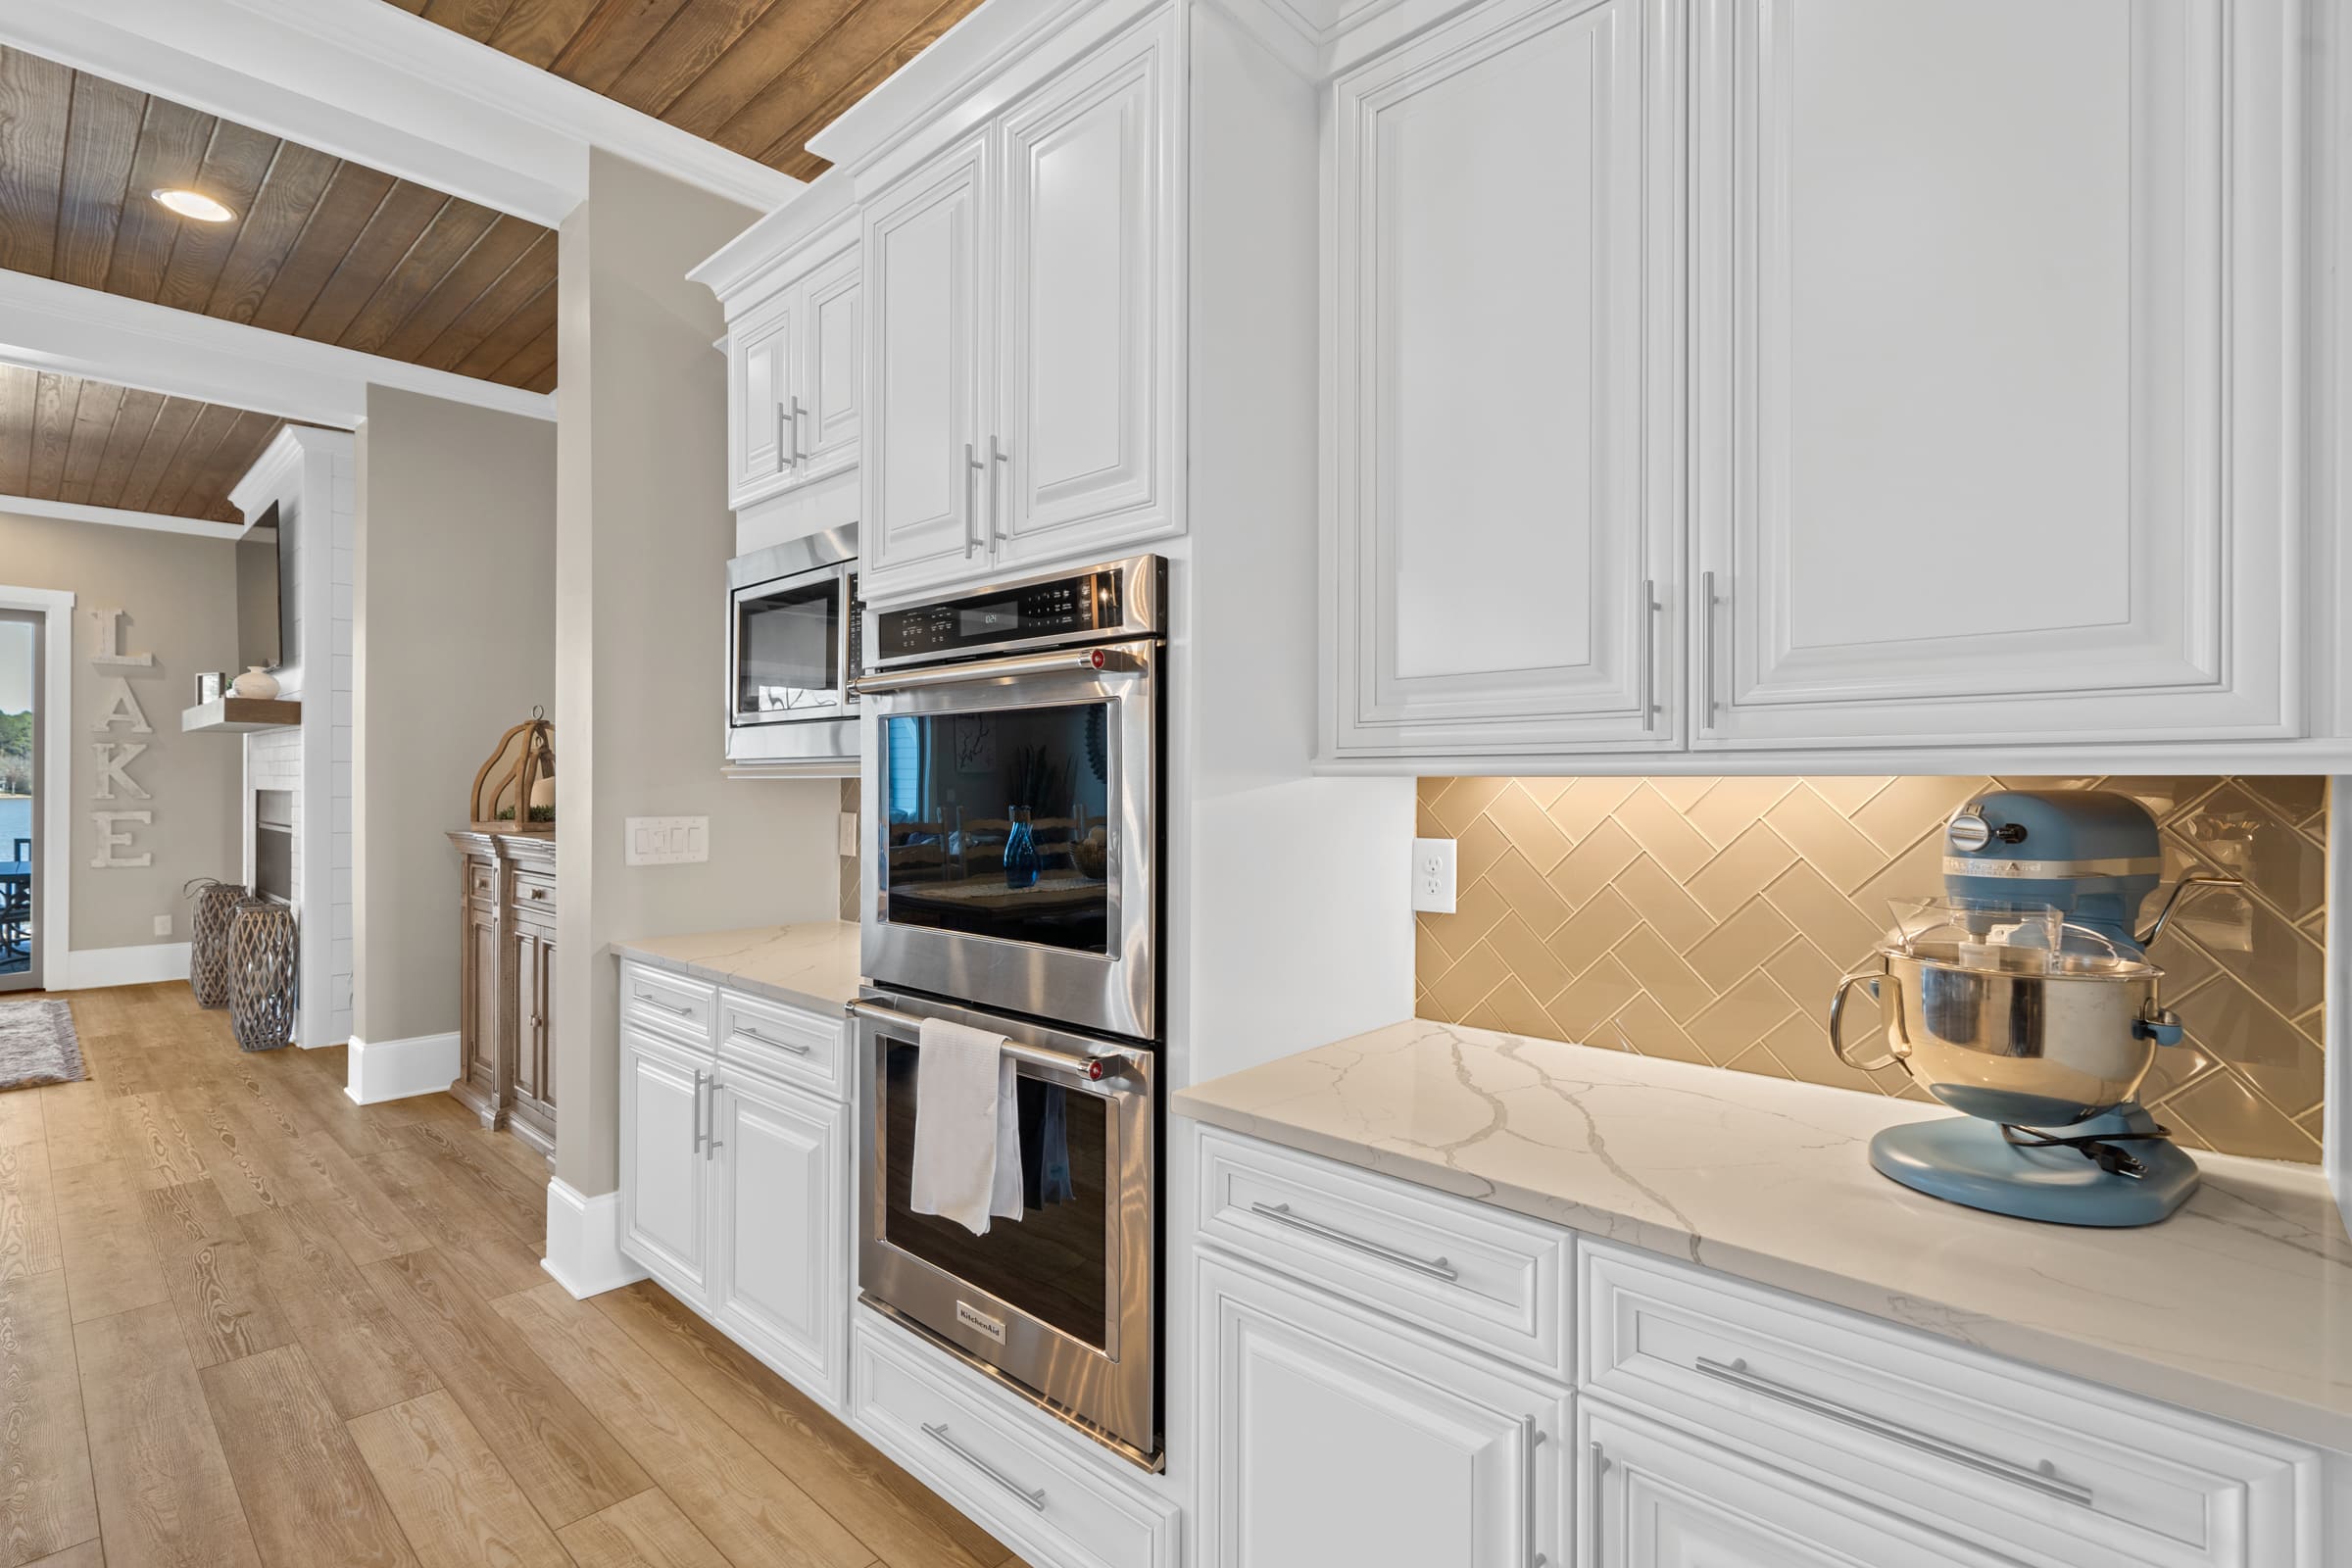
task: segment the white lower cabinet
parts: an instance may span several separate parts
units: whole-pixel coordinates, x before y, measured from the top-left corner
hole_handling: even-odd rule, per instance
[[[838,1403],[845,1357],[848,1107],[724,1065],[712,1103],[715,1283],[711,1302],[716,1321],[772,1366],[797,1368],[801,1385]]]
[[[1585,1530],[1575,1568],[2000,1568],[2007,1560],[1926,1531],[1672,1429],[1587,1400],[1579,1414],[1578,1446],[1586,1457],[1581,1499]]]
[[[713,1322],[760,1360],[831,1408],[845,1400],[848,1356],[850,1112],[847,1104],[785,1080],[811,1072],[810,1061],[838,1062],[843,1022],[640,968],[623,971],[623,999],[662,1005],[663,1023],[623,1022],[620,1034],[619,1196],[621,1249],[675,1297]]]
[[[1196,1306],[1202,1400],[1199,1464],[1201,1562],[1238,1568],[1328,1562],[1358,1568],[1517,1568],[1564,1561],[1569,1391],[1386,1323],[1332,1297],[1239,1263],[1205,1256],[1198,1266]]]
[[[709,1181],[702,1140],[705,1091],[716,1065],[711,1054],[625,1024],[620,1031],[619,1150],[619,1207],[623,1250],[658,1276],[679,1298],[700,1308],[707,1303],[710,1250]]]

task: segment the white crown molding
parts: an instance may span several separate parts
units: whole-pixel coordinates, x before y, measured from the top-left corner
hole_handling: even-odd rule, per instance
[[[282,427],[228,493],[228,499],[252,524],[270,502],[283,499],[295,489],[289,482],[297,473],[307,454],[352,457],[357,444],[353,435],[345,431],[293,425]]]
[[[726,306],[739,297],[775,272],[816,259],[816,253],[847,247],[858,237],[852,202],[853,186],[849,173],[829,172],[808,185],[797,199],[767,215],[686,273],[688,279],[705,284]]]
[[[0,495],[0,513],[116,526],[138,528],[233,542],[246,532],[246,525],[137,511],[21,496]]]
[[[556,225],[587,195],[587,149],[597,147],[763,212],[788,202],[804,182],[380,0],[12,0],[0,9],[0,38],[48,57],[543,224]]]
[[[365,417],[367,386],[383,384],[451,401],[552,420],[554,402],[541,394],[19,272],[0,270],[0,361],[348,429]]]

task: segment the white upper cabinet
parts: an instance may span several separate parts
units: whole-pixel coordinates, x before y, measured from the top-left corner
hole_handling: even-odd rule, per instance
[[[816,243],[824,258],[797,274],[787,266],[780,282],[762,291],[755,302],[731,308],[728,337],[730,507],[745,508],[798,485],[855,466],[858,462],[863,374],[860,318],[862,276],[853,232],[850,245]]]
[[[1340,648],[1330,748],[1339,756],[1641,748],[1673,742],[1679,666],[1666,613],[1680,557],[1676,451],[1679,321],[1674,8],[1659,0],[1496,0],[1339,78],[1333,89],[1334,255],[1334,567]]]
[[[855,248],[825,264],[809,274],[802,288],[803,341],[800,368],[800,467],[804,477],[815,478],[858,463],[862,423],[863,350],[862,321],[862,269]]]
[[[791,481],[792,433],[789,424],[797,298],[789,289],[769,299],[731,324],[728,332],[730,506],[744,507],[787,487]]]
[[[1705,0],[1697,31],[1694,190],[1696,566],[1716,599],[1693,683],[1698,746],[2290,737],[2299,732],[2297,582],[2286,342],[2291,53],[2282,5],[2192,0]]]
[[[866,211],[864,221],[868,377],[874,416],[866,427],[860,546],[865,591],[872,596],[884,580],[938,578],[976,559],[983,546],[979,515],[980,395],[984,366],[981,270],[986,252],[984,224],[989,193],[986,140],[974,139],[952,149],[905,179]]]
[[[1000,311],[1000,410],[994,456],[1001,459],[1002,521],[991,540],[1004,560],[1017,563],[1135,538],[1166,520],[1171,455],[1166,368],[1175,350],[1170,220],[1162,168],[1167,28],[1161,25],[1059,77],[1004,124],[1004,265]]]
[[[1173,12],[1162,12],[1022,95],[978,133],[890,183],[864,210],[868,397],[862,546],[869,596],[936,586],[1054,559],[1109,555],[1176,529],[1178,289],[1172,134]]]

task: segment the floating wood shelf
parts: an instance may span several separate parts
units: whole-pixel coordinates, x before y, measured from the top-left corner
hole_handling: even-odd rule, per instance
[[[182,710],[182,732],[241,733],[284,727],[298,727],[301,721],[301,703],[297,700],[261,700],[225,697]]]

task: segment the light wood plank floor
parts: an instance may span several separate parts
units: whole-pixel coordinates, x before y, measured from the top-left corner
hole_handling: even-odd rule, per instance
[[[1003,1545],[651,1283],[576,1302],[541,1271],[546,1167],[531,1151],[439,1096],[360,1108],[343,1096],[344,1051],[239,1053],[222,1014],[198,1009],[184,984],[69,994],[91,1081],[0,1094],[0,1568],[68,1563],[74,1568],[338,1568],[345,1566],[554,1568],[1025,1568]]]

